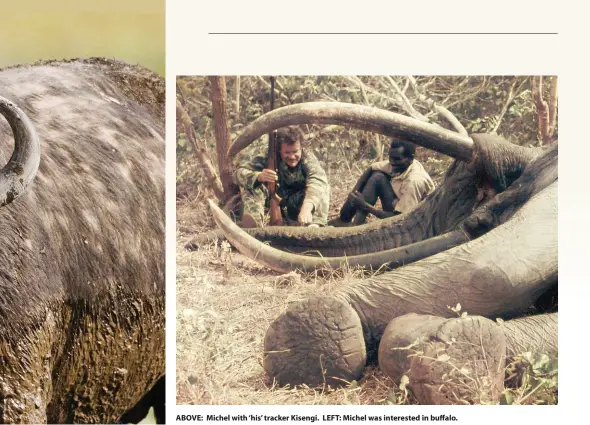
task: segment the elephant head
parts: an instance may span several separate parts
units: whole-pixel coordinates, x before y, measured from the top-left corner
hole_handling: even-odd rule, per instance
[[[266,132],[283,126],[308,123],[341,124],[402,138],[456,158],[441,185],[410,213],[352,228],[270,228],[244,232],[211,203],[215,220],[229,241],[244,254],[277,271],[331,268],[347,264],[378,268],[385,263],[391,271],[366,279],[344,283],[330,294],[294,303],[272,323],[265,337],[264,370],[281,384],[338,385],[360,378],[368,357],[375,357],[378,343],[387,324],[397,317],[411,312],[451,318],[455,313],[448,308],[460,303],[467,312],[487,317],[510,317],[528,307],[543,293],[557,283],[557,144],[542,148],[527,148],[514,145],[497,136],[486,134],[475,134],[469,137],[390,112],[356,105],[317,102],[283,107],[263,116],[248,126],[230,149],[231,156]],[[317,257],[293,253],[301,250],[314,251]]]

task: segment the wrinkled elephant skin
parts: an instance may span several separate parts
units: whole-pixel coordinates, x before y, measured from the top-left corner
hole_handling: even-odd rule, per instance
[[[398,384],[405,374],[409,379],[409,387],[420,404],[496,404],[503,389],[506,349],[506,339],[500,327],[490,320],[479,316],[449,319],[432,316],[409,314],[392,320],[386,329],[379,345],[379,368]]]
[[[366,344],[367,355],[372,356],[384,329],[393,318],[409,313],[419,313],[447,317],[454,315],[448,307],[459,303],[471,314],[495,318],[509,316],[529,306],[557,281],[557,181],[532,198],[505,223],[480,237],[460,246],[378,276],[347,284],[334,291],[329,297],[351,307],[359,317],[364,336],[363,340],[359,340],[356,331],[349,334],[354,341],[339,339],[345,333],[334,333],[333,329],[351,329],[350,309],[339,304],[338,311],[347,311],[342,319],[330,311],[332,307],[325,297],[294,304],[271,324],[269,332],[276,334],[276,329],[298,328],[297,338],[283,337],[281,345],[276,343],[279,338],[273,337],[274,344],[265,346],[265,369],[271,377],[280,376],[280,382],[303,382],[315,385],[325,382],[334,382],[361,378],[361,373],[351,373],[359,370],[357,363],[351,368],[344,358],[349,353],[360,353]],[[318,377],[316,372],[326,358],[331,358],[331,365],[344,365],[331,376]],[[281,322],[299,320],[292,312],[305,310],[304,320],[286,325]],[[307,342],[331,340],[331,346],[327,347]]]
[[[504,388],[505,368],[517,356],[530,352],[536,359],[545,354],[553,362],[557,363],[557,313],[553,313],[497,322],[478,316],[469,316],[449,319],[426,315],[409,314],[393,319],[386,328],[379,346],[379,368],[398,384],[404,375],[408,378],[408,386],[420,404],[497,404]]]

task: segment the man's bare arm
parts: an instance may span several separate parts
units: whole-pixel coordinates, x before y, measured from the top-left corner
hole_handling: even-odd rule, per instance
[[[375,216],[381,219],[391,217],[401,213],[395,210],[391,212],[382,210],[374,207],[367,203],[364,199],[362,194],[358,191],[354,191],[348,196],[348,200],[357,208]]]

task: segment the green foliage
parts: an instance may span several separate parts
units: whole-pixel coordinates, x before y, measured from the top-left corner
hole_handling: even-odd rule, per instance
[[[527,352],[513,359],[512,363],[507,366],[507,382],[512,382],[519,380],[519,385],[515,388],[507,388],[502,395],[501,404],[557,404],[558,366],[556,360],[552,361],[548,356],[544,354],[535,356],[531,352]]]

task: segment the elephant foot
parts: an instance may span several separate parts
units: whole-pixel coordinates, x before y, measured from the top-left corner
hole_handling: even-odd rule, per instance
[[[397,383],[405,374],[409,379],[408,386],[420,404],[497,404],[503,389],[506,355],[506,339],[501,327],[491,320],[477,316],[449,319],[426,315],[408,314],[392,320],[386,328],[379,347],[379,364],[381,369]]]
[[[335,387],[344,385],[361,377],[366,361],[366,352],[362,326],[358,315],[349,304],[330,297],[316,297],[291,304],[288,309],[273,322],[267,331],[264,342],[264,368],[268,375],[276,380],[280,386],[305,384],[312,387],[329,386]]]

